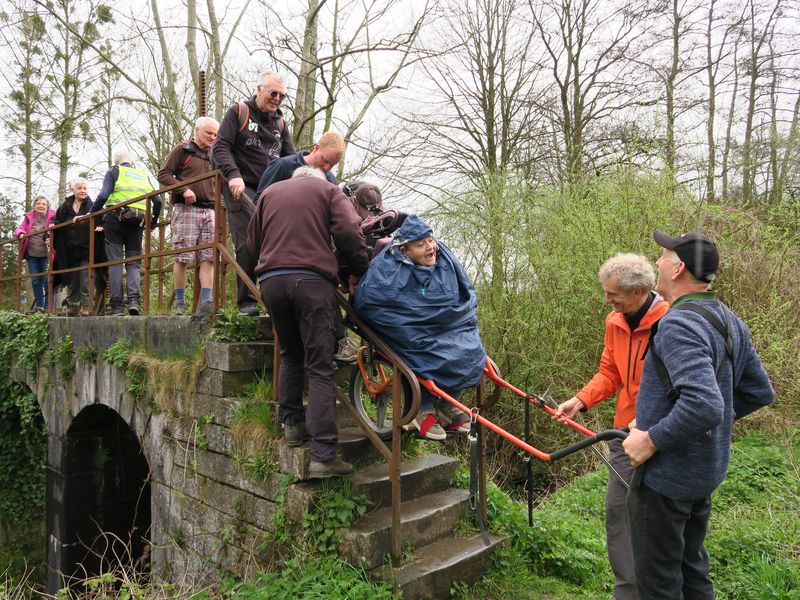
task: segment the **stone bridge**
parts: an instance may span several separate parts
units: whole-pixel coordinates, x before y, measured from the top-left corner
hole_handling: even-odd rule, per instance
[[[50,318],[50,348],[57,348],[58,341],[70,336],[73,344],[74,375],[64,380],[62,362],[42,359],[35,379],[20,369],[14,374],[37,394],[48,434],[46,505],[48,591],[52,594],[71,580],[107,571],[114,560],[134,566],[150,562],[153,575],[167,581],[201,583],[219,567],[242,575],[257,564],[263,530],[274,529],[272,517],[282,496],[279,475],[272,473],[258,482],[243,475],[237,465],[230,432],[231,410],[242,386],[271,371],[272,343],[267,339],[245,344],[208,343],[196,379],[190,371],[165,383],[168,408],[131,393],[128,373],[104,360],[104,351],[122,338],[160,353],[183,352],[199,347],[208,333],[209,322],[188,317],[97,318]],[[269,318],[263,317],[262,329],[270,331]]]
[[[267,566],[274,548],[265,542],[264,531],[274,531],[280,522],[302,523],[305,514],[313,511],[322,483],[302,481],[307,473],[308,447],[289,448],[276,436],[253,435],[241,430],[244,385],[271,378],[272,354],[271,325],[267,316],[258,319],[262,340],[244,343],[208,342],[209,322],[188,317],[151,316],[147,317],[50,318],[50,356],[41,359],[36,377],[18,368],[13,375],[36,393],[48,433],[46,504],[48,592],[53,593],[71,583],[124,566],[194,590],[214,582],[222,570],[246,578]],[[352,489],[367,500],[372,511],[341,534],[340,553],[374,577],[393,581],[407,599],[446,597],[454,581],[473,581],[481,576],[489,554],[504,539],[493,535],[487,545],[478,534],[454,537],[453,531],[467,507],[468,490],[449,487],[458,462],[439,453],[401,463],[401,534],[405,547],[414,547],[414,559],[393,569],[384,562],[390,549],[392,487],[385,462],[345,412],[338,416],[340,454],[357,466]],[[120,360],[122,340],[149,350]],[[272,405],[262,400],[273,432]],[[175,353],[197,357],[175,361]],[[251,459],[263,450],[260,466]]]

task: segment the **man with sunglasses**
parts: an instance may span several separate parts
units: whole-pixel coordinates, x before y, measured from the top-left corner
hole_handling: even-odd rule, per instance
[[[248,203],[242,201],[242,195],[246,194],[252,201],[256,200],[255,190],[266,167],[275,159],[295,153],[295,148],[280,107],[286,96],[285,82],[278,74],[266,72],[259,77],[255,96],[248,100],[234,104],[227,112],[220,126],[216,140],[212,148],[212,166],[221,170],[228,183],[223,189],[231,235],[236,251],[237,262],[250,278],[254,279],[255,259],[246,247],[247,229],[253,210]],[[237,305],[242,315],[258,316],[256,301],[245,284],[237,278]]]

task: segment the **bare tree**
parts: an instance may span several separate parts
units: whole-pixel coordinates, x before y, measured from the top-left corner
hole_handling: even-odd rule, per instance
[[[4,69],[2,75],[11,91],[9,95],[10,103],[3,112],[3,122],[7,130],[17,137],[18,141],[14,148],[21,155],[24,165],[24,174],[23,178],[24,194],[23,205],[26,211],[31,208],[34,182],[34,168],[38,159],[44,152],[41,142],[42,128],[39,115],[42,111],[41,91],[44,80],[42,69],[43,58],[41,46],[45,36],[45,21],[28,7],[16,6],[18,18],[12,29],[2,28],[4,45],[12,55],[15,68],[8,70]]]
[[[92,84],[99,74],[97,57],[89,53],[89,44],[100,43],[100,26],[112,22],[111,13],[106,5],[90,3],[79,3],[74,0],[58,0],[48,4],[50,11],[47,33],[48,54],[51,58],[46,78],[52,90],[46,99],[49,114],[52,120],[52,129],[48,132],[54,142],[54,152],[58,168],[58,198],[64,197],[66,190],[66,178],[71,162],[70,143],[87,136],[90,128],[88,120],[92,112],[86,110]]]
[[[647,7],[642,4],[629,4],[623,7],[601,5],[591,0],[547,0],[530,4],[534,22],[547,55],[548,67],[553,77],[557,99],[555,103],[540,104],[540,108],[556,126],[563,155],[560,171],[562,181],[576,182],[584,175],[587,156],[587,135],[592,125],[608,116],[641,103],[634,85],[630,50],[635,41],[644,34],[644,28],[638,26],[647,15]]]
[[[706,57],[706,72],[708,115],[706,122],[707,161],[705,179],[705,197],[708,202],[713,202],[716,197],[716,169],[717,147],[715,133],[715,128],[717,108],[717,89],[719,78],[719,71],[725,57],[729,51],[727,42],[730,35],[741,27],[741,18],[731,23],[719,23],[722,17],[715,12],[719,0],[710,0],[706,20],[706,37],[705,41]],[[720,27],[724,28],[721,40],[715,43],[715,35]],[[723,198],[727,193],[727,184],[723,188]],[[738,78],[734,85],[734,101],[736,94],[735,90]],[[733,116],[733,104],[730,111]],[[734,63],[734,73],[737,68]],[[734,40],[734,52],[736,43]]]
[[[357,133],[377,99],[393,89],[402,73],[422,57],[416,43],[432,6],[424,5],[417,14],[406,19],[407,25],[397,23],[398,5],[386,0],[371,0],[367,3],[345,0],[336,0],[330,4],[323,0],[309,0],[304,7],[301,38],[288,23],[279,35],[272,36],[266,49],[272,59],[297,77],[297,92],[293,110],[293,136],[297,146],[308,148],[313,145],[317,125],[326,130],[334,127],[342,131],[346,143],[359,145]],[[341,160],[336,175],[341,179],[347,171],[346,161]],[[384,139],[392,138],[392,134],[384,133]],[[380,30],[382,35],[375,36],[374,30]],[[372,144],[360,144],[365,149]]]
[[[757,0],[748,0],[749,16],[749,53],[747,59],[747,73],[749,77],[749,87],[747,91],[747,109],[745,117],[745,131],[742,146],[742,199],[745,204],[753,203],[756,165],[753,159],[754,133],[754,127],[757,101],[760,91],[758,83],[759,78],[763,76],[764,66],[769,60],[769,56],[764,56],[763,51],[765,47],[769,48],[769,43],[774,31],[775,21],[779,14],[781,0],[777,0],[760,28],[758,22],[759,8],[756,4]]]

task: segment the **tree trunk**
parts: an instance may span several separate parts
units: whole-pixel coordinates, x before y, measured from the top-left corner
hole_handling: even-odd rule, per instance
[[[299,148],[310,148],[314,145],[315,127],[315,104],[316,74],[319,68],[317,53],[318,35],[318,17],[320,5],[318,0],[308,0],[308,5],[305,17],[305,25],[297,88],[297,96],[295,100],[294,111],[293,130],[292,134],[295,145]]]
[[[676,154],[675,131],[675,84],[679,72],[680,44],[680,24],[682,19],[679,13],[677,0],[673,0],[672,5],[672,58],[669,72],[665,80],[666,102],[666,130],[665,153],[665,165],[670,178],[674,181],[676,174]]]
[[[711,203],[715,201],[716,141],[714,133],[716,105],[716,71],[718,62],[714,60],[712,52],[713,47],[712,40],[715,0],[711,0],[709,5],[706,34],[706,48],[708,96],[708,116],[706,125],[707,149],[707,159],[705,195],[707,202]]]

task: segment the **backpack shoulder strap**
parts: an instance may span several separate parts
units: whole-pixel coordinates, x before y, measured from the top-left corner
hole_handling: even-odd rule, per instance
[[[725,325],[711,312],[704,307],[692,302],[686,302],[675,307],[674,310],[688,310],[701,315],[720,333],[725,341],[726,357],[730,359],[732,372],[735,368],[733,352],[733,341],[731,333],[731,320],[729,308],[721,303],[725,320]],[[677,401],[679,394],[672,384],[671,379],[665,365],[658,355],[653,343],[653,339],[658,329],[658,321],[651,328],[650,337],[647,348],[652,354],[653,365],[667,393],[667,398],[672,402]],[[725,361],[723,358],[716,372],[716,379],[719,381],[721,371]],[[734,372],[734,382],[736,381]]]
[[[719,332],[725,341],[726,355],[733,361],[733,341],[730,329],[730,319],[729,310],[724,304],[720,303],[723,309],[724,316],[726,321],[726,326],[710,311],[704,307],[693,302],[686,302],[675,307],[675,310],[687,310],[701,315]]]
[[[652,325],[646,351],[650,353],[652,357],[652,362],[658,376],[666,392],[667,398],[670,402],[675,403],[680,395],[673,385],[668,371],[662,360],[656,351],[653,341],[658,330],[659,320]]]
[[[250,117],[250,109],[248,105],[243,101],[239,101],[237,104],[237,114],[238,122],[239,126],[238,131],[243,131],[247,125]]]

